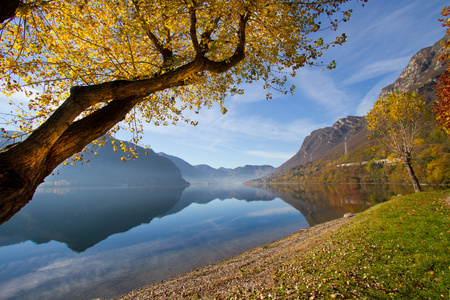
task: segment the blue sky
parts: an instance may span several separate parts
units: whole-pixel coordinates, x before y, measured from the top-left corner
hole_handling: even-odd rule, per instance
[[[217,107],[201,111],[197,118],[199,125],[195,127],[183,124],[165,127],[146,126],[143,143],[150,145],[153,150],[177,156],[192,164],[207,164],[215,168],[222,167],[232,168],[248,164],[255,165],[269,164],[277,167],[294,155],[299,149],[305,137],[316,129],[331,125],[339,119],[351,115],[365,115],[377,98],[381,89],[395,80],[406,66],[413,55],[421,49],[432,45],[445,35],[445,30],[438,21],[442,8],[449,3],[442,0],[374,0],[365,4],[364,8],[358,3],[351,3],[354,12],[349,22],[341,24],[339,31],[347,33],[348,41],[343,46],[332,49],[324,55],[325,61],[335,59],[338,65],[336,69],[323,71],[319,68],[304,68],[292,82],[297,87],[293,95],[274,95],[273,100],[266,100],[262,85],[254,84],[245,87],[245,95],[227,99],[226,104],[228,111],[224,116]]]
[[[297,87],[293,95],[274,94],[273,100],[266,100],[262,84],[245,85],[245,94],[229,98],[226,102],[227,114],[222,115],[219,108],[203,109],[195,118],[200,123],[196,127],[182,123],[176,126],[158,127],[146,125],[142,143],[150,146],[155,151],[177,156],[192,164],[207,164],[215,168],[222,167],[233,168],[246,165],[261,165],[268,164],[277,167],[294,155],[299,149],[305,137],[316,129],[331,125],[339,119],[351,115],[365,115],[377,98],[381,88],[393,82],[407,65],[411,57],[421,49],[432,45],[445,35],[445,30],[438,21],[442,8],[449,3],[444,0],[374,0],[365,4],[364,9],[359,1],[348,4],[354,11],[349,22],[340,24],[339,32],[345,32],[349,40],[342,46],[330,49],[323,57],[324,61],[336,60],[338,68],[331,70],[316,68],[303,68],[291,82]],[[10,109],[4,96],[0,96],[0,110],[6,112]],[[127,135],[118,135],[117,138],[127,139]]]

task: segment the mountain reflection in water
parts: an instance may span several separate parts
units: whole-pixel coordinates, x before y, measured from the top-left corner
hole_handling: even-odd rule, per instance
[[[412,187],[401,185],[350,185],[346,184],[338,185],[312,184],[277,184],[263,187],[295,208],[307,219],[309,225],[312,226],[342,217],[346,213],[350,212],[355,213],[361,212],[378,203],[385,201],[395,195],[413,193]]]
[[[39,189],[33,200],[18,214],[0,228],[0,246],[30,240],[38,244],[47,243],[52,240],[64,243],[73,251],[82,252],[110,236],[117,233],[125,232],[137,226],[150,223],[154,218],[175,214],[194,203],[206,204],[215,199],[229,199],[233,198],[246,201],[258,201],[273,200],[275,196],[265,191],[243,186],[238,186],[231,189],[220,186],[209,187],[201,186],[187,189],[176,187],[156,187],[146,188],[142,187],[97,189],[93,188],[85,189]]]
[[[78,299],[82,298],[113,297],[144,285],[153,283],[203,265],[210,264],[288,235],[298,230],[340,217],[347,212],[359,212],[396,194],[412,192],[405,187],[387,186],[330,186],[280,185],[267,187],[263,189],[240,185],[234,186],[215,185],[165,188],[157,187],[136,187],[60,189],[39,189],[32,201],[7,222],[0,226],[0,299]]]

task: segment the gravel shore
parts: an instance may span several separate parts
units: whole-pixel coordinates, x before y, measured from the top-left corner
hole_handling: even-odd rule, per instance
[[[215,264],[206,266],[161,282],[144,287],[139,290],[131,292],[115,299],[228,299],[234,295],[255,290],[262,290],[274,286],[273,275],[282,262],[289,261],[292,257],[301,258],[312,247],[331,235],[352,218],[341,218],[300,231],[280,240],[274,242],[243,253],[239,255],[222,261]]]

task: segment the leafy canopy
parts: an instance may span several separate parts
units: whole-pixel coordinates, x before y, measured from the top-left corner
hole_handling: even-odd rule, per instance
[[[210,68],[191,74],[171,87],[146,95],[128,114],[126,120],[129,130],[135,133],[142,130],[142,120],[157,125],[165,125],[182,120],[196,124],[182,115],[184,110],[191,110],[197,113],[201,107],[209,107],[216,101],[225,113],[224,100],[228,95],[243,92],[238,88],[244,83],[263,81],[269,98],[271,88],[287,93],[295,87],[285,86],[289,75],[293,76],[299,67],[320,65],[335,68],[335,61],[325,64],[320,61],[323,51],[346,40],[345,34],[339,35],[326,42],[316,33],[325,29],[336,30],[338,23],[349,19],[351,11],[341,10],[341,5],[351,0],[282,1],[276,0],[173,0],[169,1],[159,0],[53,0],[49,1],[39,1],[39,5],[23,5],[17,12],[14,20],[0,24],[0,71],[2,90],[6,95],[25,92],[29,102],[18,108],[16,118],[21,131],[30,132],[47,119],[58,106],[70,96],[71,86],[91,86],[118,80],[134,81],[160,77],[165,74],[186,67],[201,55],[217,68]],[[83,111],[78,118],[88,115],[106,105],[112,99],[105,97]],[[242,63],[233,63],[237,53],[246,53]],[[117,131],[120,127],[116,125],[111,132]]]
[[[393,93],[389,94],[384,98],[379,98],[375,103],[373,109],[370,110],[366,117],[367,123],[367,127],[372,133],[372,137],[380,137],[385,143],[391,149],[402,159],[409,158],[412,152],[414,145],[414,140],[418,137],[422,127],[424,118],[428,111],[425,101],[416,93],[394,91]]]
[[[439,100],[433,103],[434,109],[436,116],[437,120],[447,134],[450,135],[450,72],[448,69],[436,84],[436,88],[435,92]]]
[[[436,113],[437,119],[439,123],[446,132],[446,133],[450,135],[450,71],[449,67],[444,75],[442,75],[440,79],[437,83],[435,92],[438,100],[432,104],[435,107],[434,112]],[[447,27],[446,36],[450,37],[450,6],[446,6],[442,11],[444,18],[440,20],[443,26]],[[448,39],[442,44],[443,48],[443,55],[439,58],[442,60],[450,60],[450,39]]]

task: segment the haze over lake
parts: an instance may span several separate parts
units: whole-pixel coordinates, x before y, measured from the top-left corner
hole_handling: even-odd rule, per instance
[[[0,299],[90,299],[100,297],[109,298],[199,267],[216,262],[289,235],[299,230],[340,217],[347,212],[360,212],[377,203],[388,200],[392,195],[411,192],[411,188],[399,186],[301,185],[288,185],[272,186],[266,190],[240,185],[215,185],[171,188],[128,187],[112,188],[39,189],[32,201],[7,222],[0,226]]]

